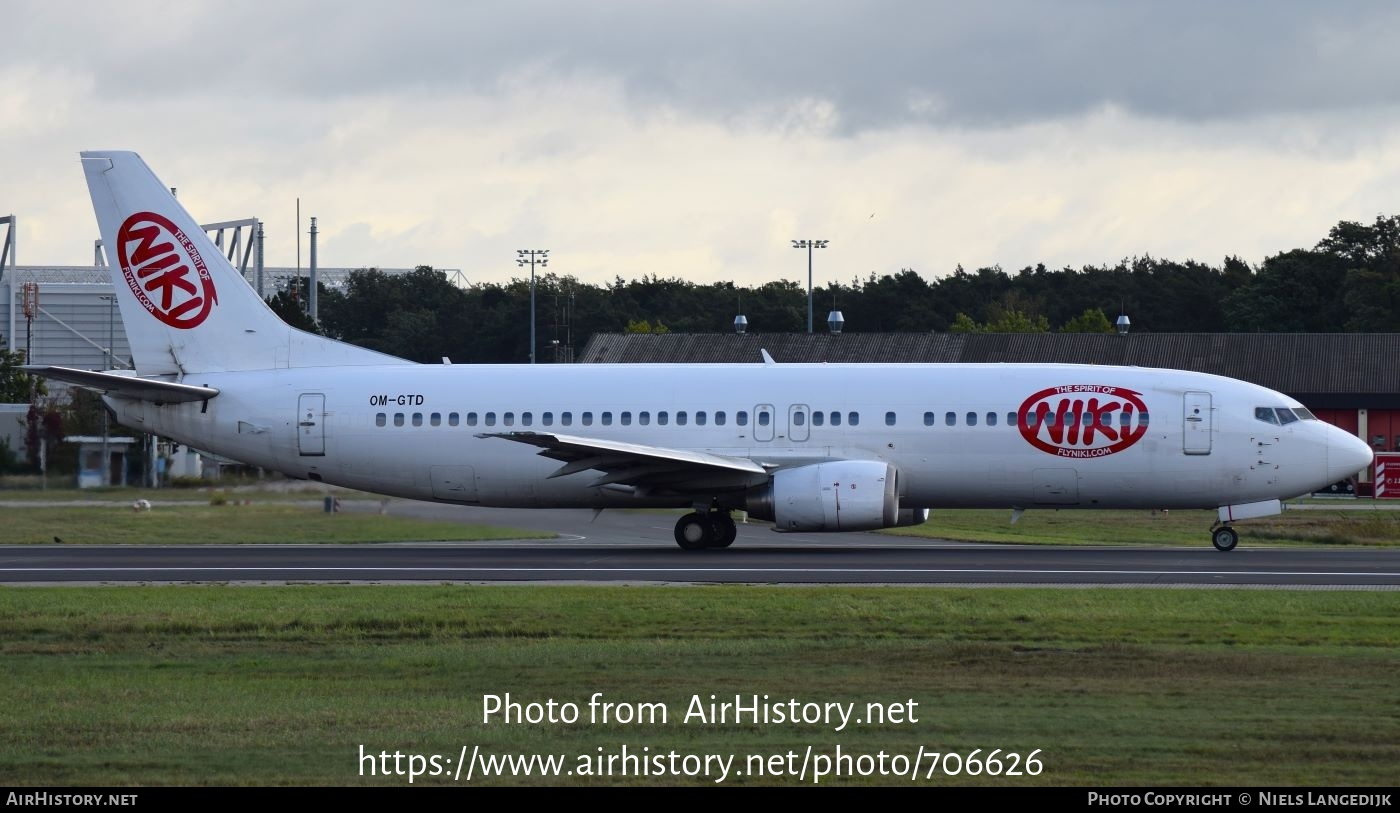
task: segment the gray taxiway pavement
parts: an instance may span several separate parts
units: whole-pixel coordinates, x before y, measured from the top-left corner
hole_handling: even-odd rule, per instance
[[[1166,585],[1400,589],[1400,550],[1249,548],[1247,539],[1232,553],[1218,553],[1205,542],[1204,527],[1200,548],[1122,547],[1054,547],[968,544],[870,534],[773,534],[766,525],[741,525],[737,542],[728,550],[686,552],[670,541],[674,514],[608,511],[593,520],[589,511],[532,511],[470,508],[394,502],[390,513],[546,530],[561,534],[561,539],[545,541],[362,545],[316,545],[0,546],[0,583],[223,582],[540,582],[977,584],[1162,586]],[[378,510],[378,503],[346,504],[349,510]]]

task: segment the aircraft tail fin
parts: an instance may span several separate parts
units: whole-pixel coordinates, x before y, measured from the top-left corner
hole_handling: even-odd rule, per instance
[[[137,374],[144,376],[177,376],[190,373],[324,366],[411,363],[390,356],[299,331],[282,322],[219,251],[198,224],[136,153],[121,151],[88,151],[80,154]]]

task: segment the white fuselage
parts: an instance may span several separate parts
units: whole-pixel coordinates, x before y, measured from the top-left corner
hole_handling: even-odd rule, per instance
[[[122,423],[248,463],[338,485],[402,497],[495,506],[584,507],[693,504],[690,498],[595,485],[597,471],[548,478],[560,465],[529,446],[480,433],[549,432],[753,460],[773,471],[822,461],[880,460],[897,468],[902,507],[1207,507],[1294,497],[1354,474],[1359,441],[1318,420],[1266,423],[1255,410],[1302,406],[1282,394],[1236,380],[1186,371],[1067,365],[858,365],[755,364],[751,365],[405,365],[325,367],[190,375],[184,382],[220,390],[207,402],[165,405],[108,397]],[[1099,411],[1070,425],[1045,426],[1045,414],[1089,415],[1091,398]],[[1133,391],[1142,405],[1132,410],[1120,391]],[[1039,407],[1042,425],[1028,430],[1024,424]],[[1131,432],[1138,436],[1122,449],[1108,450]],[[1054,388],[1063,388],[1032,403],[1027,399]]]

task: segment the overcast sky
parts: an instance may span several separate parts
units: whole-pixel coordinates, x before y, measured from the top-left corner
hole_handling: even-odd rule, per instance
[[[816,284],[912,268],[933,279],[957,267],[1101,264],[1140,254],[1217,263],[1230,253],[1256,264],[1277,251],[1315,244],[1335,222],[1400,213],[1400,11],[1394,3],[1079,0],[982,3],[911,1],[510,2],[420,1],[102,3],[7,0],[0,10],[0,214],[16,214],[22,264],[87,264],[96,230],[77,155],[82,148],[137,150],[202,223],[256,216],[266,221],[268,265],[295,265],[295,202],[319,219],[321,264],[459,267],[472,282],[510,278],[517,248],[551,248],[551,270],[598,282],[656,273],[699,281],[805,279],[805,257],[789,245],[795,237],[832,241],[816,258]]]

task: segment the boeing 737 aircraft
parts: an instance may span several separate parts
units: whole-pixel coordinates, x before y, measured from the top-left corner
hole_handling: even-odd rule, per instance
[[[1211,536],[1216,549],[1231,550],[1239,540],[1232,521],[1280,513],[1281,501],[1353,476],[1373,459],[1363,441],[1317,419],[1296,400],[1242,381],[1187,371],[1083,365],[779,364],[766,357],[745,365],[421,365],[292,329],[275,316],[137,154],[105,150],[81,156],[134,361],[135,371],[97,372],[54,367],[35,368],[48,377],[99,390],[118,422],[290,476],[400,497],[472,505],[552,508],[692,507],[675,525],[675,541],[684,549],[725,548],[736,539],[732,510],[774,521],[776,531],[851,531],[915,524],[939,507],[1218,508]]]

